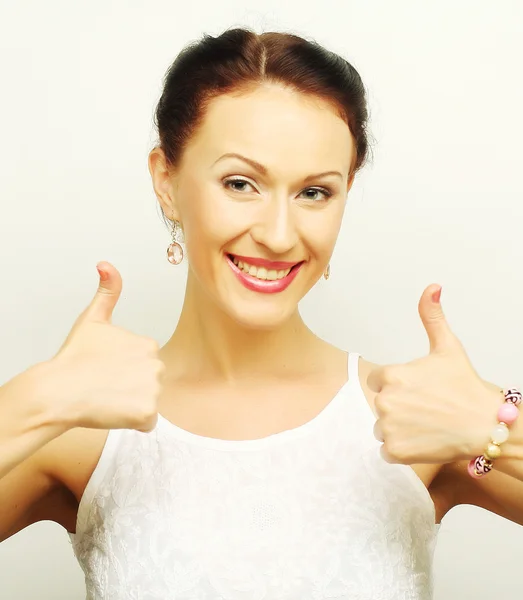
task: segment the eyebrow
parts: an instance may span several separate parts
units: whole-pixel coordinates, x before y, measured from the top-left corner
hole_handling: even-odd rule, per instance
[[[263,175],[268,175],[268,168],[260,163],[254,160],[237,153],[226,153],[216,160],[213,166],[220,161],[226,158],[235,158],[244,161],[252,167]],[[304,180],[304,182],[326,176],[330,175],[334,175],[338,176],[343,179],[343,175],[338,171],[327,171],[324,172],[307,176]]]

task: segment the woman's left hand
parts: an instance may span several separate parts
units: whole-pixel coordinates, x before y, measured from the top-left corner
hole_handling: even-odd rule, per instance
[[[387,462],[408,464],[437,463],[441,464],[474,457],[481,454],[487,442],[490,431],[496,423],[496,412],[503,399],[499,387],[482,380],[473,367],[461,343],[451,330],[444,316],[439,298],[441,290],[440,286],[430,285],[424,292],[419,303],[419,313],[429,339],[430,351],[427,356],[405,364],[385,366],[374,369],[370,374],[367,381],[368,387],[376,393],[375,405],[378,416],[374,431],[376,438],[383,443],[381,451],[383,457]]]

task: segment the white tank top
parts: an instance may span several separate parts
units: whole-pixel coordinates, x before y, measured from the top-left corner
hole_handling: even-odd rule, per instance
[[[373,436],[374,417],[358,380],[358,354],[350,353],[347,382],[318,416],[301,426],[256,440],[234,441],[203,437],[183,430],[160,416],[156,428],[147,434],[133,430],[110,430],[99,462],[88,483],[79,506],[76,534],[70,534],[75,554],[85,574],[87,600],[427,600],[432,597],[432,560],[437,528],[433,503],[425,486],[410,467],[385,463],[379,453],[379,444]]]

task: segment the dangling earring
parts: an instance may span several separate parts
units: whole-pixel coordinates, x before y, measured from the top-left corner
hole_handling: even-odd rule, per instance
[[[170,263],[174,265],[178,265],[182,262],[184,254],[183,249],[179,242],[182,241],[181,228],[179,221],[175,220],[173,215],[172,222],[173,220],[173,225],[171,234],[172,238],[172,241],[167,250],[167,258]]]
[[[326,268],[323,274],[324,279],[327,280],[329,279],[330,275],[330,263],[329,263]]]

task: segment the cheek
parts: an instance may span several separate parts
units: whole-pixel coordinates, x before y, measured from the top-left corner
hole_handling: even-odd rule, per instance
[[[218,185],[202,185],[195,181],[185,186],[185,191],[179,195],[184,200],[180,211],[184,226],[185,242],[188,254],[192,263],[200,269],[206,264],[210,264],[208,256],[210,252],[216,253],[229,242],[242,234],[245,230],[246,216],[244,207],[239,203],[231,202],[220,189]]]
[[[214,235],[219,231],[223,220],[219,199],[216,190],[210,185],[203,185],[197,179],[192,180],[187,180],[184,185],[180,190],[180,197],[182,202],[181,211],[181,215],[183,222],[186,235],[186,242],[189,243],[195,238],[198,240],[204,238],[208,241]]]
[[[324,210],[311,211],[300,219],[300,226],[302,237],[314,255],[319,259],[323,259],[325,255],[331,255],[337,240],[341,226],[343,214],[343,208],[333,204]]]

